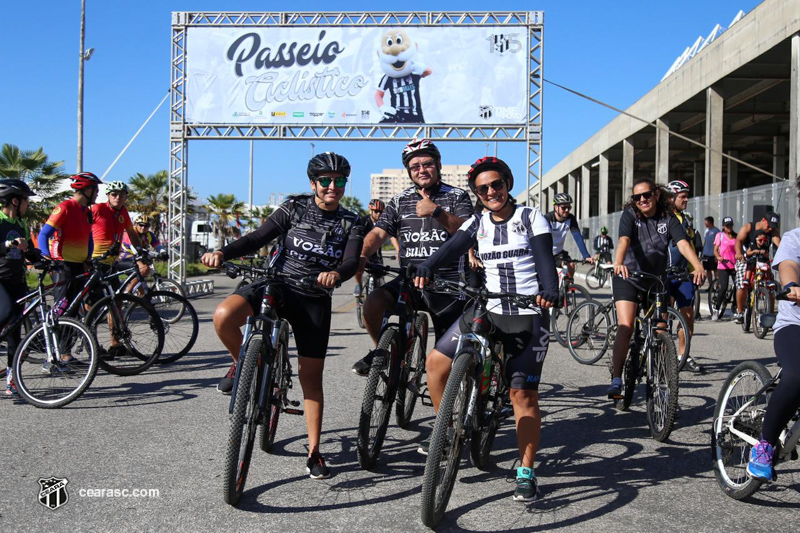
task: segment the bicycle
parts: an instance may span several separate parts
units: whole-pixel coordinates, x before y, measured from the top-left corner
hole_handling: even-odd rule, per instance
[[[572,261],[568,259],[561,262],[561,265],[557,267],[559,286],[559,299],[556,305],[550,310],[551,320],[551,330],[555,337],[558,343],[567,348],[567,340],[566,335],[569,317],[572,312],[582,301],[586,301],[591,299],[589,292],[582,286],[574,283],[568,272],[568,263]]]
[[[426,526],[433,528],[439,523],[447,507],[461,462],[461,456],[466,443],[470,441],[470,459],[478,469],[485,469],[500,421],[512,415],[512,410],[508,408],[509,387],[505,374],[505,358],[501,343],[492,339],[492,319],[487,309],[488,299],[511,298],[521,307],[531,307],[535,302],[535,297],[516,293],[492,293],[483,288],[470,288],[467,284],[436,280],[430,290],[448,289],[463,292],[475,299],[475,308],[471,318],[461,318],[461,331],[452,365],[431,435],[430,445],[423,478],[421,500],[421,520]]]
[[[759,442],[764,418],[770,395],[780,378],[780,368],[774,378],[763,365],[755,361],[745,361],[732,370],[724,382],[717,401],[712,424],[711,447],[716,479],[725,494],[736,500],[745,500],[757,491],[765,481],[749,477],[746,471],[751,449]],[[791,419],[791,427],[784,428],[775,447],[773,467],[781,462],[798,458],[797,446],[800,439],[800,409]],[[775,314],[763,314],[761,320],[765,321],[765,327],[771,327],[775,319]],[[787,291],[782,291],[775,297],[780,300],[786,299]]]
[[[149,261],[144,261],[151,267],[147,276],[139,276],[137,283],[128,290],[124,291],[137,295],[144,289],[151,287],[149,290],[166,291],[175,293],[182,297],[186,297],[185,291],[182,284],[161,275],[155,265],[155,260],[164,258],[166,252],[158,253],[148,249],[138,249],[131,245],[130,248],[134,255],[134,266],[136,266],[136,262],[141,260],[145,257],[149,258]],[[152,283],[149,279],[152,278]]]
[[[426,398],[422,385],[429,325],[427,315],[419,311],[419,295],[413,287],[413,266],[396,268],[387,266],[367,265],[374,277],[381,277],[387,273],[397,274],[402,281],[395,308],[384,313],[376,354],[373,359],[364,392],[359,420],[357,451],[359,463],[362,468],[369,470],[375,466],[381,450],[388,426],[392,404],[396,402],[395,416],[398,427],[405,429],[410,422],[418,397]],[[397,321],[392,321],[393,316],[397,316]]]
[[[762,325],[758,317],[764,314],[772,313],[776,289],[776,284],[769,275],[771,266],[769,261],[757,261],[755,267],[752,285],[747,285],[748,293],[743,312],[742,330],[746,333],[750,332],[751,324],[755,336],[760,339],[764,338],[769,330],[769,328]]]
[[[598,255],[598,259],[586,274],[586,282],[589,288],[593,290],[602,289],[611,277],[611,273],[607,267],[610,266],[613,270],[613,265],[611,262],[611,256],[610,252],[602,252]]]
[[[37,289],[17,301],[23,308],[22,312],[5,325],[0,333],[0,339],[5,338],[10,332],[26,323],[31,324],[31,318],[36,316],[36,322],[22,339],[16,351],[12,364],[12,373],[19,396],[28,403],[39,408],[60,408],[79,398],[91,384],[96,375],[98,363],[96,343],[87,327],[80,322],[51,311],[46,302],[46,293],[49,288],[44,285],[44,280],[48,273],[59,267],[55,262],[42,258],[34,265],[39,271]],[[71,356],[66,361],[64,355]]]
[[[268,268],[269,258],[255,255],[241,257],[240,259],[241,263],[232,263],[251,268],[257,268],[264,269]],[[246,269],[239,272],[242,279],[236,286],[234,292],[251,283],[256,280],[251,271]]]
[[[278,316],[277,309],[280,305],[279,283],[288,279],[295,279],[304,288],[309,290],[316,286],[316,277],[297,278],[270,268],[265,269],[226,262],[224,266],[228,276],[234,279],[247,270],[252,278],[264,280],[265,286],[259,313],[247,319],[234,380],[229,408],[231,426],[229,432],[223,475],[223,498],[228,505],[237,506],[243,492],[250,465],[257,429],[260,425],[259,447],[269,454],[274,443],[280,414],[304,415],[303,410],[297,408],[301,402],[288,399],[288,392],[292,387],[292,370],[288,355],[289,323]]]
[[[579,363],[590,365],[600,360],[614,343],[618,327],[616,309],[612,295],[610,300],[604,304],[594,300],[589,300],[578,305],[570,317],[567,328],[567,346],[573,358]],[[673,307],[667,307],[665,319],[666,323],[665,330],[676,345],[682,332],[688,332],[688,325],[684,317]],[[687,356],[690,352],[691,340],[690,336],[683,335],[687,338],[684,353],[678,356],[678,371],[682,369],[688,360]],[[610,372],[612,370],[610,355],[607,361]],[[614,266],[605,266],[602,268],[611,270]]]
[[[187,354],[195,344],[199,330],[199,322],[196,311],[187,298],[176,292],[168,290],[160,290],[157,285],[148,284],[145,277],[141,273],[136,262],[140,261],[148,265],[152,263],[153,253],[146,251],[137,252],[133,266],[127,269],[114,271],[113,276],[127,276],[116,291],[117,295],[127,292],[127,288],[136,282],[134,288],[141,297],[151,304],[161,319],[165,335],[164,346],[156,361],[160,364],[172,363]]]
[[[364,303],[369,295],[374,289],[382,284],[380,279],[377,280],[371,273],[365,270],[365,271],[362,277],[362,290],[360,294],[355,297],[356,303],[356,312],[358,325],[361,329],[365,329],[365,325],[363,321],[363,315],[362,317]]]
[[[641,305],[634,324],[634,331],[630,345],[630,351],[623,368],[623,398],[614,402],[618,410],[625,411],[630,407],[637,383],[644,379],[646,384],[646,409],[651,434],[656,441],[663,442],[668,438],[673,428],[678,402],[678,361],[674,341],[667,333],[663,318],[658,310],[663,309],[663,298],[666,292],[665,282],[661,277],[640,271],[630,271],[630,277],[652,279],[661,288],[651,297],[653,286],[648,292],[645,302],[653,302],[645,312]]]

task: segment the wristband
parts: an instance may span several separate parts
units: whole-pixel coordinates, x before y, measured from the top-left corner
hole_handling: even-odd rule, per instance
[[[437,206],[432,213],[432,215],[430,215],[434,218],[438,218],[442,213],[444,211],[442,207],[441,206]]]

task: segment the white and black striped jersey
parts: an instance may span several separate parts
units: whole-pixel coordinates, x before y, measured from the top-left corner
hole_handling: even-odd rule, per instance
[[[535,266],[536,262],[530,248],[530,240],[535,236],[551,232],[550,225],[538,209],[517,205],[514,214],[506,222],[495,222],[488,211],[480,215],[475,215],[464,223],[459,231],[467,232],[477,243],[477,252],[484,266],[485,283],[486,289],[492,292],[514,292],[527,295],[535,295],[539,293],[540,286]],[[488,308],[491,312],[513,315],[534,314],[540,311],[527,308],[518,308],[513,302],[506,299],[489,300]]]
[[[386,208],[375,225],[388,233],[391,237],[397,237],[401,245],[401,253],[400,262],[401,266],[421,263],[436,252],[450,237],[444,226],[432,217],[418,217],[416,210],[417,203],[423,199],[415,187],[411,187],[393,198],[387,203]],[[445,211],[465,220],[475,212],[467,191],[441,183],[430,191],[430,199]],[[458,280],[464,265],[463,260],[458,263],[443,267],[437,274],[447,279]]]
[[[381,79],[377,88],[385,94],[384,101],[397,110],[397,114],[391,120],[401,122],[424,122],[420,97],[419,84],[422,76],[416,74],[411,74],[398,78],[394,78],[384,75]]]
[[[553,255],[557,255],[563,251],[567,236],[575,229],[579,229],[576,217],[571,214],[563,221],[558,221],[555,216],[555,213],[552,211],[544,215],[550,225],[553,236]]]

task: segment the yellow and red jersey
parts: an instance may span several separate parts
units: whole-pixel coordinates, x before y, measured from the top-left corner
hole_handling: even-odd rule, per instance
[[[87,260],[89,252],[89,241],[92,234],[91,211],[88,207],[83,207],[73,199],[68,199],[57,206],[53,211],[48,219],[46,224],[57,230],[51,244],[51,257],[69,262],[81,263]]]
[[[101,256],[111,248],[115,242],[121,243],[125,232],[133,230],[133,225],[127,210],[124,206],[119,211],[115,210],[107,203],[93,205],[92,210],[93,220],[92,231],[94,246],[92,256],[97,257]],[[117,257],[113,256],[102,261],[106,264],[112,264]]]

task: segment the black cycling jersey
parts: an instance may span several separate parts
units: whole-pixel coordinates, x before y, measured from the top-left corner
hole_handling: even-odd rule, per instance
[[[686,234],[678,220],[672,214],[667,213],[649,218],[638,218],[632,208],[626,208],[621,215],[619,230],[619,237],[630,237],[630,243],[627,249],[623,263],[629,270],[639,270],[656,275],[663,275],[666,271],[670,238],[676,242],[687,238]]]
[[[613,249],[613,242],[611,238],[607,235],[599,235],[595,237],[593,245],[596,253],[606,253]]]
[[[274,239],[280,237],[277,250],[271,261],[271,265],[280,271],[299,277],[304,277],[334,270],[340,274],[341,281],[345,281],[354,275],[357,270],[363,237],[363,223],[359,216],[341,207],[332,212],[320,209],[311,196],[303,195],[291,199],[280,206],[260,228],[220,249],[226,260],[232,259],[253,253]],[[294,220],[298,208],[303,213],[300,221]],[[297,284],[290,281],[298,290]]]
[[[450,237],[445,227],[432,217],[418,217],[416,210],[417,203],[423,199],[415,187],[411,187],[391,200],[375,225],[387,232],[390,236],[398,238],[401,244],[400,265],[419,264],[436,252]],[[442,183],[431,189],[430,199],[445,211],[465,220],[473,214],[474,207],[466,191]],[[458,281],[460,273],[464,271],[465,261],[462,259],[454,264],[444,266],[436,273],[443,278]]]
[[[383,265],[383,261],[382,250],[380,246],[375,253],[368,258],[371,264]],[[367,214],[363,219],[363,225],[364,229],[363,231],[364,235],[368,234],[375,226],[375,225]]]
[[[29,236],[27,225],[19,218],[12,220],[0,210],[0,280],[9,282],[18,283],[23,279],[25,271],[24,258],[24,253],[18,248],[13,246],[7,248],[5,245],[6,241],[11,241],[19,239],[24,239],[28,241],[28,250],[35,250],[34,245]]]

